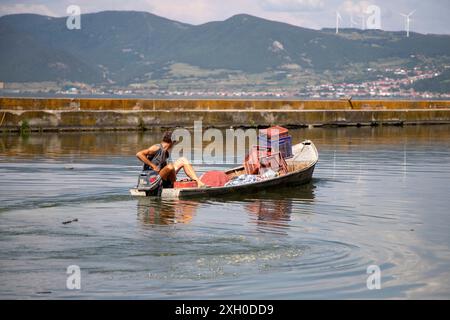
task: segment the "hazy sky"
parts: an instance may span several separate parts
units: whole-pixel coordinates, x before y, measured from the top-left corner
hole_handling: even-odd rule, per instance
[[[235,14],[244,13],[305,27],[319,29],[325,27],[334,27],[336,23],[336,12],[338,11],[342,17],[341,27],[349,27],[353,16],[354,26],[361,27],[362,14],[368,5],[377,5],[381,10],[381,28],[385,30],[405,30],[405,19],[399,13],[408,13],[416,9],[411,22],[411,30],[423,33],[439,33],[450,34],[450,0],[375,0],[371,1],[361,0],[124,0],[18,0],[0,0],[0,15],[15,13],[36,13],[54,16],[66,16],[66,8],[72,4],[80,6],[82,13],[95,12],[106,10],[130,10],[145,11],[183,22],[197,24],[215,20],[223,20]]]

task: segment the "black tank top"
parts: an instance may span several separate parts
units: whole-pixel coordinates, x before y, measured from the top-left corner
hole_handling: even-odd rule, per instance
[[[150,161],[160,169],[164,168],[167,164],[166,160],[167,160],[169,156],[169,152],[164,150],[161,144],[159,144],[159,149],[152,155],[148,155],[147,158]],[[145,164],[144,163],[143,169],[144,171],[153,170],[149,165]]]

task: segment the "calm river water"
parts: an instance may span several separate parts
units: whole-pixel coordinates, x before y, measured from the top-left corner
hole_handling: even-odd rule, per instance
[[[55,133],[33,133],[27,137],[0,135],[0,298],[187,298],[259,299],[340,298],[450,298],[450,126],[400,127],[313,129],[290,130],[295,140],[312,139],[319,150],[320,158],[311,184],[295,188],[271,190],[265,193],[222,199],[163,201],[152,199],[137,200],[128,195],[128,189],[135,184],[140,167],[134,153],[158,140],[161,132]],[[67,290],[67,268],[72,264],[81,268],[81,290]],[[369,290],[366,283],[369,265],[378,265],[381,271],[381,290]],[[199,172],[210,170],[213,166],[197,165]],[[66,225],[62,222],[79,219]]]

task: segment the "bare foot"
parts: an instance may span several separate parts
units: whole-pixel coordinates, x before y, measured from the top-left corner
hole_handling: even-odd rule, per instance
[[[199,188],[207,186],[204,184],[204,183],[199,180],[196,181]]]

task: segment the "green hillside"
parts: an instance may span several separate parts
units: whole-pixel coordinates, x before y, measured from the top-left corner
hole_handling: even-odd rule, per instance
[[[179,66],[187,66],[193,70],[198,68],[200,76],[190,75],[188,79],[211,77],[228,79],[232,76],[249,78],[254,77],[277,81],[285,79],[284,73],[294,73],[293,77],[302,78],[305,82],[325,80],[346,81],[353,78],[361,81],[370,76],[363,71],[367,68],[396,61],[401,65],[412,68],[429,63],[438,64],[450,60],[450,35],[425,35],[414,33],[407,39],[402,32],[387,32],[379,30],[368,30],[344,29],[337,35],[331,29],[313,30],[242,14],[234,16],[224,21],[212,22],[196,26],[169,20],[146,12],[118,11],[107,11],[82,15],[81,30],[67,30],[66,19],[27,14],[8,15],[0,18],[0,81],[10,82],[53,81],[78,81],[91,84],[110,83],[126,84],[180,78],[177,72]]]

